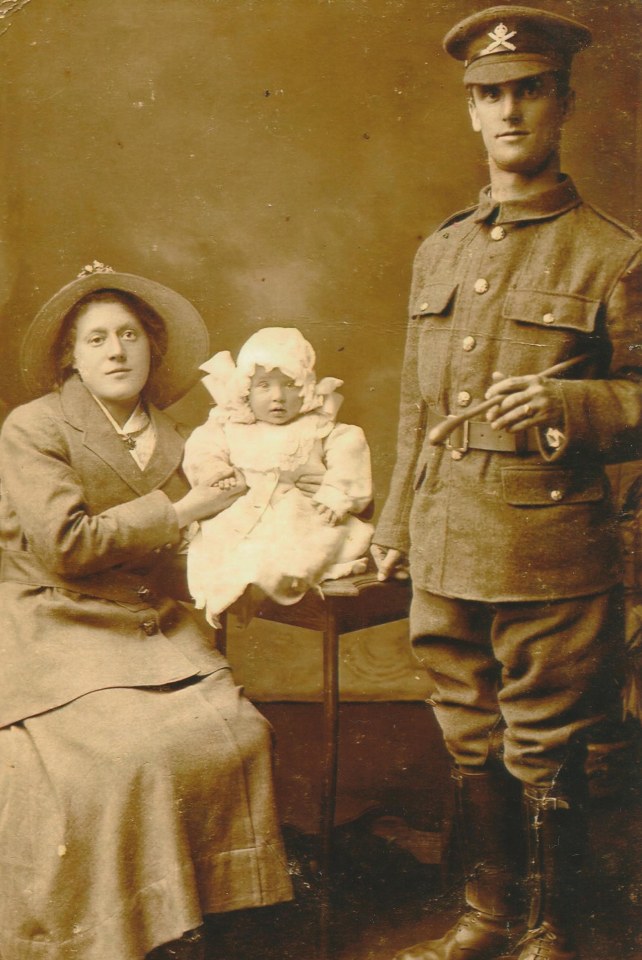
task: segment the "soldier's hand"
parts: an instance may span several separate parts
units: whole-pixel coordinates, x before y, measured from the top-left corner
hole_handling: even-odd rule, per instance
[[[396,579],[408,579],[409,575],[404,556],[400,551],[393,548],[383,547],[377,544],[372,544],[370,551],[378,571],[378,580],[383,581],[391,578]]]
[[[534,427],[562,427],[564,422],[564,407],[560,382],[556,379],[533,375],[517,377],[506,377],[502,372],[494,372],[493,377],[493,384],[486,392],[486,399],[497,398],[497,405],[487,411],[486,417],[494,429],[504,429],[510,432],[518,432]]]

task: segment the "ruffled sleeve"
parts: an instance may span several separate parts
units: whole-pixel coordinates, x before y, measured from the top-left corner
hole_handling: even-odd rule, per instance
[[[186,442],[183,464],[183,468],[188,480],[192,486],[203,485],[211,486],[218,481],[230,475],[232,468],[230,460],[228,443],[223,426],[214,415],[215,411],[211,411],[209,418],[205,423],[195,429]]]
[[[337,424],[324,440],[324,458],[327,470],[313,500],[330,508],[342,518],[349,513],[359,514],[370,504],[372,497],[372,483],[370,451],[363,430],[355,425]]]

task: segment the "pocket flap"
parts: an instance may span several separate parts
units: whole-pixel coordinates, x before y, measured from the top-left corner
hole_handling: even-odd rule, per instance
[[[411,305],[411,316],[416,317],[423,315],[438,315],[443,314],[448,310],[458,286],[450,283],[436,283],[425,286],[416,294]]]
[[[534,324],[547,328],[563,328],[590,333],[594,331],[598,311],[602,302],[577,296],[555,293],[543,292],[539,290],[514,290],[509,292],[504,301],[503,312],[504,317],[518,322]]]
[[[597,502],[605,498],[605,481],[601,474],[583,474],[564,469],[507,467],[501,470],[504,502],[517,506],[531,506],[591,502]]]

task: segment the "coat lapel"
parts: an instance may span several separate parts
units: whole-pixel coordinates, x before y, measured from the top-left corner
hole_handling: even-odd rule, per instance
[[[176,472],[181,466],[184,452],[184,441],[175,422],[161,411],[149,404],[148,408],[156,433],[156,445],[152,456],[143,473],[145,478],[151,489],[156,489],[162,487],[172,474]]]
[[[149,412],[156,431],[156,444],[154,452],[145,470],[141,470],[128,451],[124,443],[84,385],[76,377],[72,377],[61,388],[61,404],[65,417],[72,427],[83,432],[83,443],[139,495],[143,495],[161,487],[168,478],[181,464],[184,442],[172,420],[150,405]]]

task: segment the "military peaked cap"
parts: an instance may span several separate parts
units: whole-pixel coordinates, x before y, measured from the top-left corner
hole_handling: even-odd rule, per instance
[[[447,53],[465,63],[464,83],[469,84],[493,84],[506,82],[551,71],[568,70],[574,54],[589,46],[591,42],[591,32],[587,27],[575,21],[553,13],[525,6],[501,5],[485,9],[466,18],[455,25],[444,38],[443,45]]]

